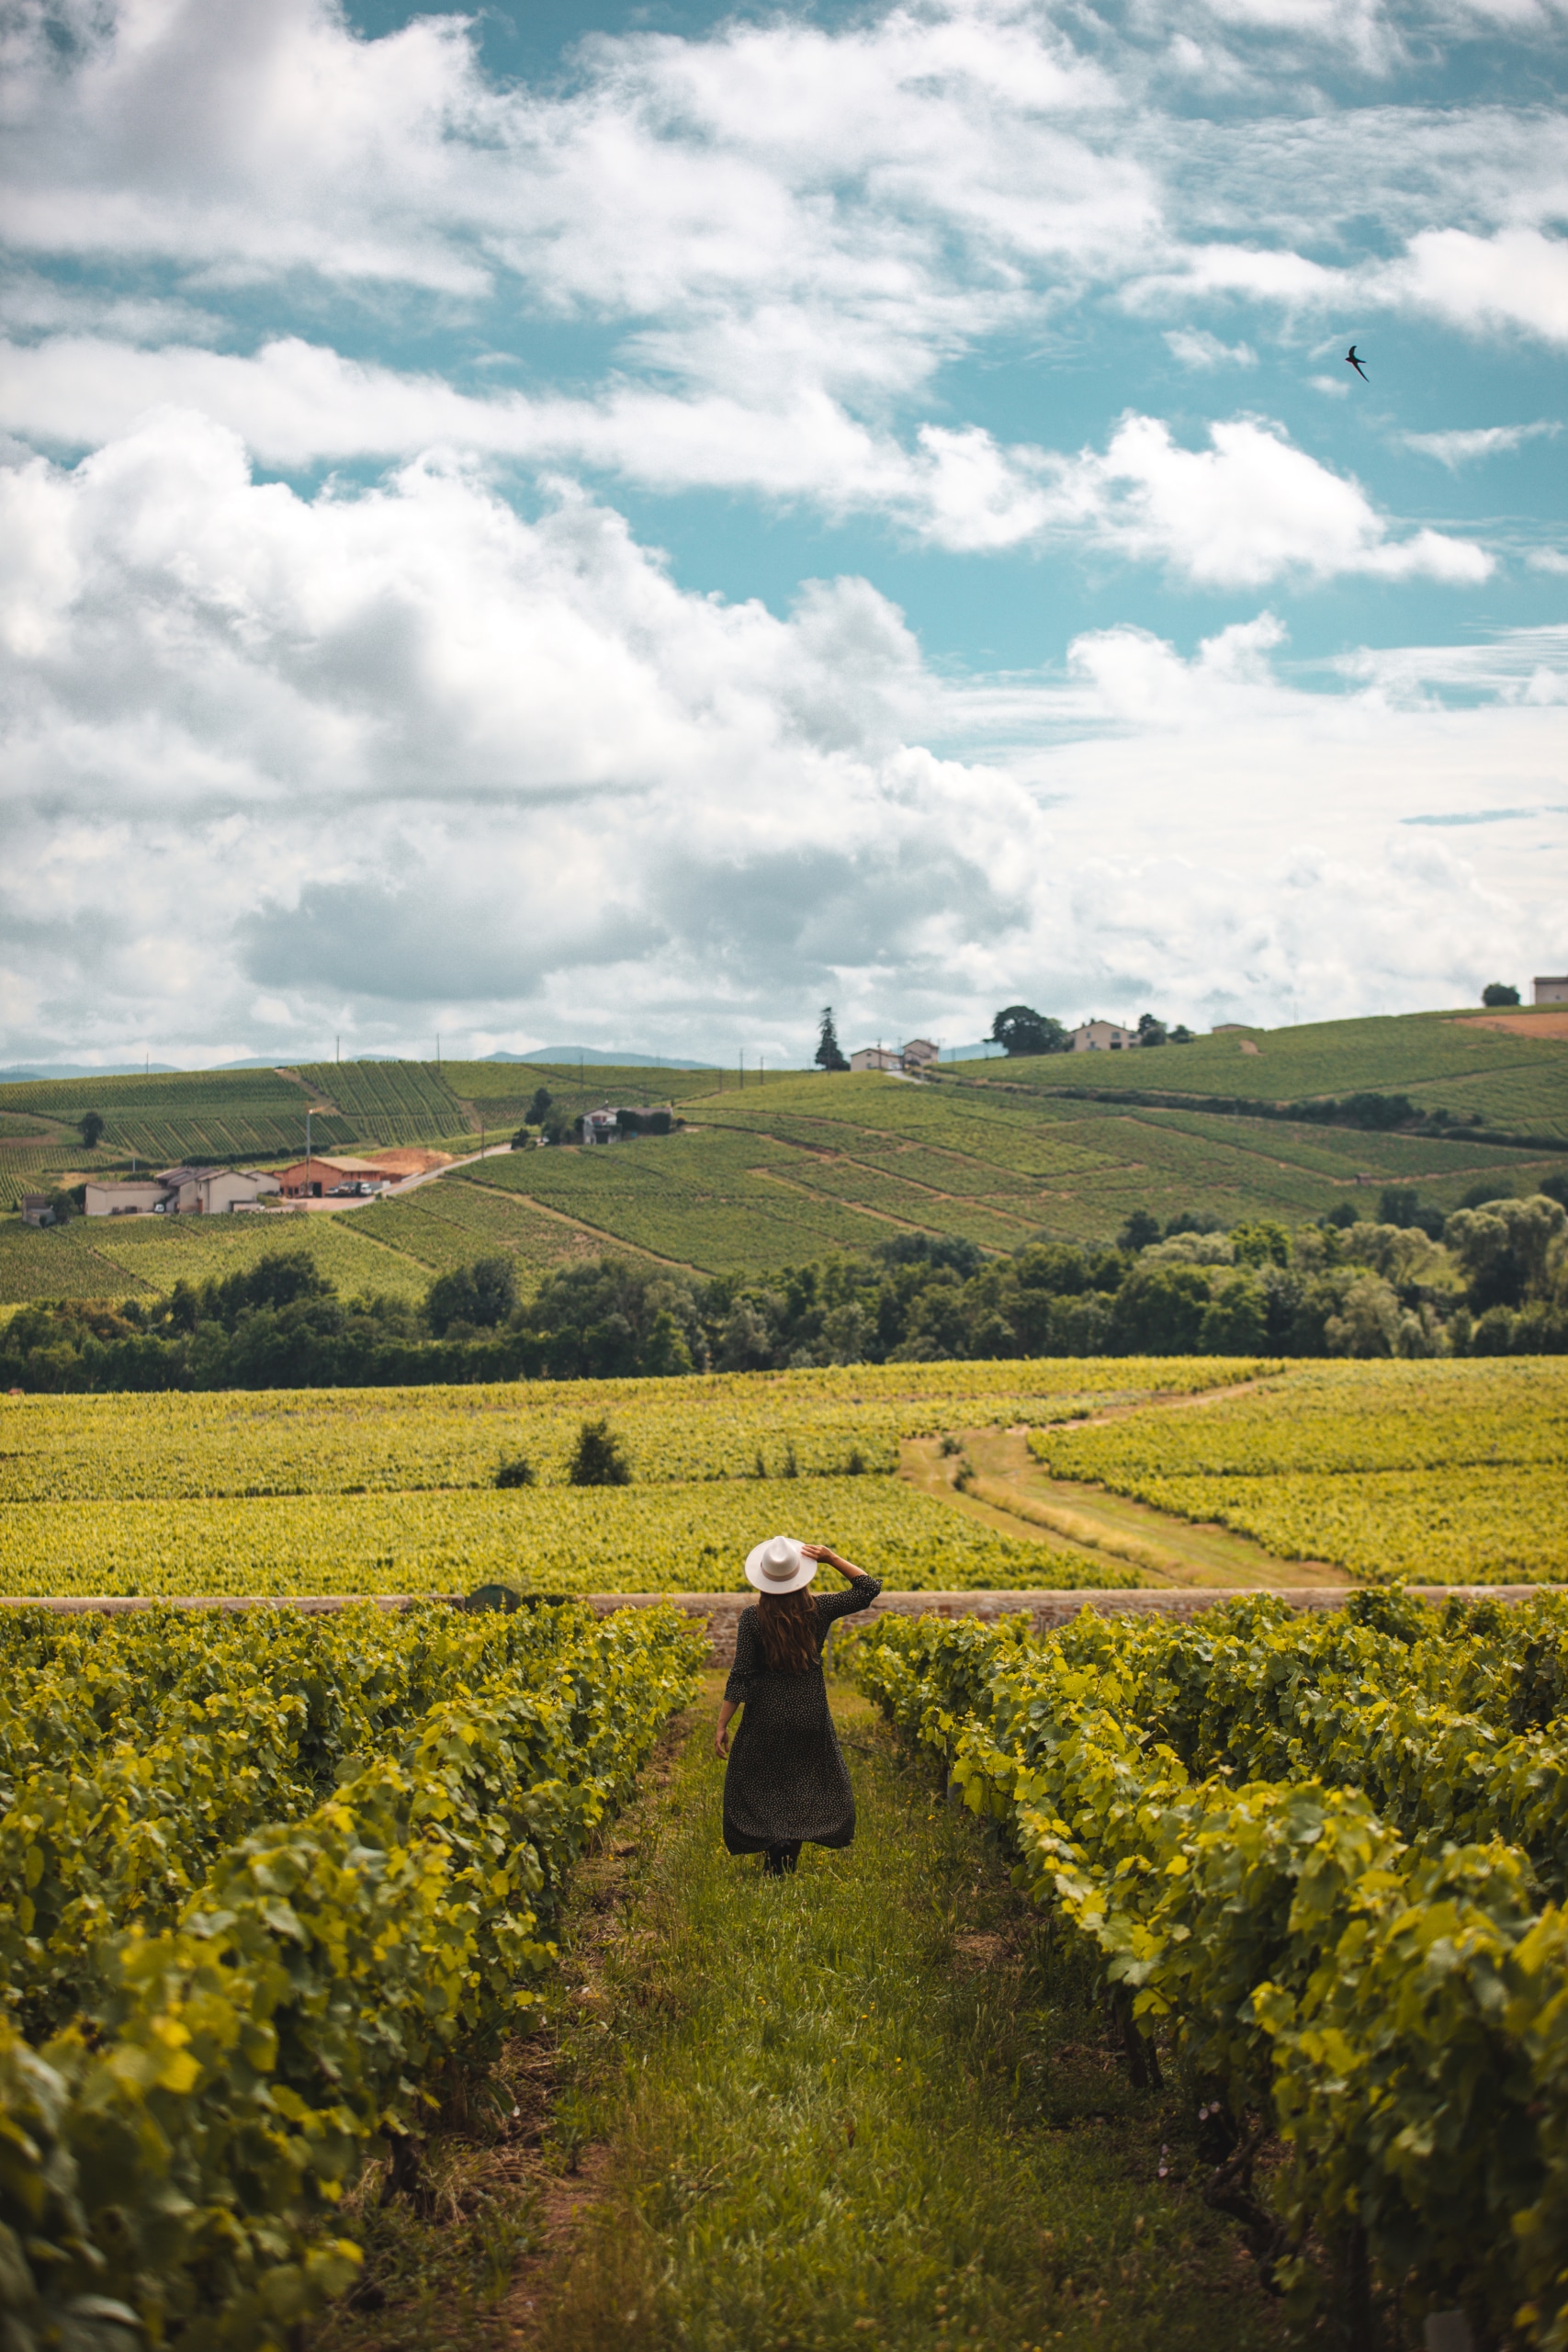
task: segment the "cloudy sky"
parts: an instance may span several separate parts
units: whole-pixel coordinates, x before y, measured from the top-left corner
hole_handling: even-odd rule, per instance
[[[0,1057],[188,1060],[365,1051],[481,1051],[569,1040],[659,1052],[805,1059],[829,999],[849,1044],[919,1032],[969,1040],[1018,997],[1061,1014],[1286,1021],[1470,1001],[1485,980],[1568,968],[1568,0],[973,0],[896,8],[500,0],[474,17],[354,0],[13,0],[0,16],[6,244],[0,373],[0,632],[6,666]]]

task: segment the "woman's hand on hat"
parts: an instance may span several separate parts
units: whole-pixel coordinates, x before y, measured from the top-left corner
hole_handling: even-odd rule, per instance
[[[828,1544],[801,1544],[801,1556],[820,1564],[826,1563],[852,1578],[861,1577],[863,1573],[845,1559]]]

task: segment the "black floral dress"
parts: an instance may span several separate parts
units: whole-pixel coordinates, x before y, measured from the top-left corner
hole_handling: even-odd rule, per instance
[[[854,1796],[829,1713],[821,1661],[821,1648],[835,1620],[868,1608],[883,1589],[880,1579],[862,1576],[845,1590],[815,1597],[818,1662],[805,1673],[777,1673],[768,1668],[756,1607],[744,1610],[739,1623],[734,1663],[724,1695],[743,1708],[726,1771],[723,1827],[725,1846],[734,1855],[806,1842],[839,1849],[852,1844],[855,1825]]]

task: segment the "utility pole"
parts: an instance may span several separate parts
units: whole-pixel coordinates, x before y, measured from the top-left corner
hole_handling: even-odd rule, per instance
[[[306,1114],[307,1133],[307,1140],[305,1182],[305,1195],[308,1200],[310,1196],[311,1126],[312,1111],[309,1108]]]

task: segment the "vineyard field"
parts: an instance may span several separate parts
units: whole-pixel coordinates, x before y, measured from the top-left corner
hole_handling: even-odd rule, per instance
[[[478,1109],[483,1106],[496,1125],[514,1114],[519,1120],[536,1089],[543,1086],[570,1118],[581,1109],[607,1102],[652,1107],[712,1093],[725,1083],[726,1073],[712,1069],[694,1070],[639,1065],[628,1066],[457,1061],[443,1064],[446,1079],[457,1097]]]
[[[59,1145],[13,1143],[0,1148],[0,1208],[18,1208],[24,1194],[51,1189],[53,1179],[45,1180],[45,1171],[58,1167],[66,1155]]]
[[[1235,1035],[1114,1058],[1077,1056],[950,1066],[922,1086],[872,1074],[690,1071],[476,1062],[307,1064],[297,1072],[231,1071],[17,1084],[3,1090],[0,1118],[54,1128],[0,1147],[0,1206],[49,1170],[79,1180],[85,1157],[71,1122],[96,1107],[109,1123],[95,1164],[123,1170],[130,1150],[151,1165],[202,1157],[280,1163],[299,1151],[307,1104],[321,1102],[313,1138],[323,1149],[436,1141],[458,1155],[521,1123],[540,1084],[567,1121],[592,1105],[673,1102],[688,1132],[591,1152],[569,1148],[488,1160],[401,1202],[348,1212],[414,1266],[440,1272],[465,1261],[462,1228],[516,1259],[525,1291],[551,1267],[611,1245],[714,1275],[795,1263],[841,1250],[863,1254],[897,1234],[951,1235],[1004,1253],[1034,1238],[1109,1243],[1132,1210],[1213,1216],[1224,1224],[1270,1216],[1296,1225],[1387,1184],[1416,1184],[1427,1204],[1451,1210],[1480,1178],[1520,1193],[1568,1165],[1568,1044],[1473,1026],[1460,1016],[1427,1015],[1244,1035],[1259,1051],[1243,1056]],[[1475,1109],[1510,1131],[1564,1137],[1562,1154],[1451,1136],[1368,1131],[1205,1111],[1204,1096],[1234,1091],[1281,1099],[1389,1087],[1461,1116]],[[10,1220],[0,1221],[0,1300],[107,1295],[94,1254],[12,1252]],[[1168,1109],[1075,1099],[1062,1088],[1133,1086],[1190,1093],[1190,1107]],[[468,1186],[516,1203],[520,1222],[456,1205]]]
[[[0,1592],[446,1590],[494,1577],[552,1590],[733,1589],[745,1551],[781,1521],[824,1536],[903,1586],[954,1589],[1136,1581],[1122,1566],[993,1529],[912,1489],[895,1475],[902,1439],[955,1426],[1015,1425],[1156,1392],[1192,1394],[1258,1369],[1235,1359],[966,1363],[472,1388],[13,1398],[0,1402]],[[635,1481],[628,1488],[577,1489],[567,1484],[569,1458],[584,1417],[606,1413],[627,1452]],[[493,1484],[500,1461],[523,1455],[539,1483],[502,1491]]]
[[[1062,1554],[1003,1521],[996,1530],[897,1476],[905,1442],[969,1430],[1031,1430],[1030,1450],[1064,1486],[1065,1509],[1096,1485],[1197,1524],[1214,1522],[1254,1538],[1276,1562],[1326,1561],[1357,1579],[1442,1584],[1568,1580],[1568,1380],[1552,1361],[1281,1365],[1239,1359],[1013,1361],[452,1387],[13,1397],[0,1401],[0,1590],[263,1590],[446,1589],[466,1576],[504,1576],[562,1589],[730,1589],[741,1553],[778,1517],[822,1527],[854,1557],[848,1529],[897,1584],[1088,1584],[1122,1574],[1108,1553],[1066,1573]],[[583,1419],[606,1414],[630,1461],[632,1486],[602,1491],[570,1487],[569,1464]],[[536,1483],[497,1489],[501,1462],[524,1458]]]
[[[606,1246],[602,1238],[536,1205],[531,1199],[487,1182],[490,1170],[508,1163],[487,1160],[470,1183],[446,1181],[424,1185],[403,1199],[380,1203],[354,1215],[354,1228],[406,1253],[435,1271],[470,1262],[479,1255],[500,1252],[513,1257],[520,1295],[528,1295],[545,1273],[561,1265],[597,1258]]]
[[[467,1130],[465,1109],[437,1065],[413,1062],[299,1064],[299,1074],[314,1093],[335,1103],[363,1144],[394,1145],[416,1143]]]
[[[1206,2160],[1222,2164],[1253,2121],[1279,2136],[1289,2160],[1248,2188],[1279,2213],[1277,2285],[1295,2288],[1306,2312],[1346,2308],[1348,2281],[1301,2258],[1309,2225],[1324,2247],[1356,2223],[1374,2285],[1415,2312],[1463,2307],[1482,2341],[1561,2346],[1568,2336],[1562,2170],[1565,1755],[1562,1715],[1568,1612],[1557,1595],[1519,1609],[1424,1609],[1403,1597],[1365,1594],[1325,1619],[1292,1621],[1277,1601],[1242,1600],[1185,1626],[1081,1618],[1059,1634],[887,1618],[859,1638],[853,1653],[856,1679],[907,1736],[931,1746],[971,1808],[995,1821],[1026,1888],[1100,1983],[1123,2024],[1135,2077],[1152,2036],[1236,2125]]]
[[[1227,1223],[1268,1215],[1298,1223],[1372,1184],[1416,1182],[1434,1204],[1453,1206],[1478,1176],[1496,1176],[1506,1186],[1554,1165],[1496,1146],[1182,1112],[1123,1110],[992,1087],[969,1092],[945,1081],[919,1088],[877,1076],[791,1078],[683,1102],[681,1115],[696,1133],[597,1150],[526,1153],[453,1178],[523,1192],[611,1238],[710,1272],[741,1271],[842,1249],[866,1250],[901,1230],[958,1236],[1003,1252],[1034,1238],[1107,1242],[1135,1206],[1167,1216],[1196,1209]]]
[[[703,1132],[587,1150],[542,1150],[483,1163],[484,1184],[517,1192],[572,1217],[613,1242],[626,1241],[653,1256],[710,1272],[780,1265],[839,1250],[867,1250],[899,1227],[844,1204],[801,1193],[755,1171],[765,1156],[753,1139]]]
[[[1568,1579],[1568,1366],[1551,1359],[1405,1363],[1302,1363],[1217,1405],[1201,1403],[1179,1413],[1134,1412],[1105,1428],[1035,1430],[1030,1448],[1056,1477],[1092,1482],[1194,1521],[1214,1521],[1254,1537],[1277,1556],[1323,1559],[1367,1579],[1445,1583]]]
[[[1284,1102],[1360,1091],[1408,1093],[1419,1105],[1448,1108],[1458,1115],[1478,1110],[1488,1125],[1568,1138],[1568,1042],[1490,1028],[1472,1012],[1405,1015],[1307,1024],[1272,1031],[1250,1028],[1199,1038],[1190,1044],[1111,1056],[1042,1057],[1006,1063],[1005,1082],[1048,1091],[1067,1084],[1132,1086],[1206,1095],[1240,1095]],[[991,1081],[1003,1074],[995,1062],[953,1066],[964,1078]]]
[[[664,1722],[691,1698],[697,1645],[674,1611],[623,1612],[604,1621],[565,1607],[474,1620],[441,1609],[390,1623],[365,1610],[326,1624],[261,1614],[237,1623],[155,1615],[107,1625],[14,1613],[3,1623],[5,1811],[0,1816],[0,1934],[9,1999],[0,2029],[6,2310],[18,2342],[74,2342],[85,2318],[109,2317],[148,2340],[277,2346],[280,2312],[295,2326],[355,2282],[361,2250],[344,2232],[343,2195],[384,2136],[419,2133],[436,2101],[425,2088],[451,2052],[483,2063],[539,2006],[564,1880],[596,1828],[627,1794]]]
[[[134,1154],[142,1165],[158,1167],[187,1161],[292,1159],[303,1148],[305,1111],[317,1097],[280,1071],[265,1069],[27,1081],[2,1090],[5,1112],[30,1114],[54,1125],[62,1149],[56,1163],[79,1169],[83,1162],[113,1167]],[[346,1148],[357,1139],[348,1121],[320,1112],[311,1129],[318,1148]],[[73,1126],[86,1111],[98,1111],[107,1122],[102,1140],[91,1158],[82,1151]]]
[[[0,1227],[0,1302],[15,1303],[66,1297],[117,1302],[130,1296],[165,1295],[179,1279],[197,1283],[251,1266],[268,1252],[304,1250],[345,1295],[386,1294],[417,1301],[429,1284],[430,1268],[400,1251],[379,1246],[357,1222],[340,1216],[299,1215],[75,1219],[64,1228],[37,1229],[14,1221]]]
[[[564,1486],[570,1451],[584,1418],[607,1413],[626,1445],[637,1484],[754,1479],[759,1454],[771,1478],[785,1478],[789,1449],[806,1475],[838,1473],[857,1449],[868,1473],[892,1473],[901,1439],[951,1428],[1044,1422],[1085,1408],[1161,1394],[1193,1396],[1267,1369],[1246,1360],[1184,1358],[883,1365],[766,1373],[468,1386],[0,1398],[0,1508],[25,1502],[178,1499],[490,1487],[502,1454],[525,1454],[545,1487]]]
[[[9,1593],[455,1593],[494,1580],[544,1593],[733,1591],[740,1586],[746,1552],[782,1528],[805,1541],[829,1541],[863,1567],[908,1589],[1050,1589],[1138,1584],[1138,1574],[1117,1564],[994,1532],[886,1476],[713,1482],[611,1489],[483,1490],[105,1504],[15,1504],[0,1510],[0,1589]]]

